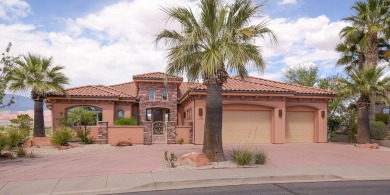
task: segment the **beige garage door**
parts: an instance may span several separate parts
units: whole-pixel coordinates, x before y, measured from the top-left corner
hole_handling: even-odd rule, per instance
[[[251,143],[271,143],[271,111],[223,111],[223,127],[222,131],[224,144],[236,144],[240,143],[244,144]]]
[[[297,112],[290,111],[286,112],[286,143],[306,143],[313,142],[314,122],[314,112]]]

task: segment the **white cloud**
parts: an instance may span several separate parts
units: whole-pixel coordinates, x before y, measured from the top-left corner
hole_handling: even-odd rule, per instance
[[[278,4],[282,5],[291,4],[297,4],[297,0],[281,0],[283,1],[279,1]]]
[[[28,3],[24,1],[20,0],[1,0],[0,3],[0,18],[3,20],[14,20],[20,18],[27,17],[30,12],[30,7]]]
[[[194,6],[197,1],[167,0],[163,1],[157,0],[136,0],[132,1],[123,1],[107,6],[99,11],[77,18],[69,18],[65,20],[67,25],[63,31],[52,32],[40,31],[34,25],[21,23],[9,25],[1,24],[0,38],[0,51],[4,49],[9,40],[13,43],[12,54],[31,52],[53,57],[55,63],[66,66],[65,73],[71,80],[70,87],[93,84],[113,84],[130,81],[134,74],[156,71],[164,71],[166,65],[165,50],[157,49],[153,43],[156,34],[164,28],[178,28],[177,24],[165,23],[166,15],[161,11],[161,7],[168,7],[175,5]],[[281,75],[280,70],[286,65],[295,65],[306,61],[316,63],[319,67],[328,69],[333,66],[333,61],[339,57],[333,48],[338,43],[338,31],[346,24],[342,22],[330,22],[326,16],[319,16],[314,18],[302,18],[295,20],[283,18],[271,18],[269,26],[278,36],[280,43],[276,46],[260,40],[256,42],[262,46],[263,54],[269,66],[264,76],[254,73],[250,75],[279,80]],[[257,23],[260,18],[254,18],[252,22]]]

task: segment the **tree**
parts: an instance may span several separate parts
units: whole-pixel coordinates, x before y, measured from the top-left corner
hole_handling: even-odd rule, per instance
[[[17,58],[10,56],[9,53],[12,46],[11,42],[10,44],[9,42],[3,54],[2,52],[2,56],[0,62],[0,108],[2,108],[6,106],[8,106],[14,103],[13,97],[11,97],[10,101],[5,103],[3,103],[3,99],[5,95],[5,91],[7,87],[8,81],[6,78],[6,77],[11,70],[12,70],[14,63],[13,63]]]
[[[353,25],[351,26],[347,26],[341,31],[344,37],[355,37],[355,42],[360,33],[359,47],[360,47],[359,51],[364,52],[365,64],[371,67],[377,66],[380,55],[385,56],[383,52],[381,55],[380,48],[384,45],[380,43],[383,42],[386,46],[390,37],[390,30],[389,32],[390,24],[390,17],[389,13],[390,4],[390,0],[368,0],[364,1],[359,1],[355,3],[352,7],[357,13],[356,15],[342,19],[349,22]],[[376,99],[375,95],[370,96],[371,102],[369,116],[371,120],[375,120],[375,109]]]
[[[352,97],[355,96],[355,97],[360,96],[359,97],[356,103],[356,106],[358,110],[357,125],[357,143],[370,143],[370,134],[368,113],[368,109],[370,105],[370,96],[374,94],[380,101],[385,102],[389,101],[387,94],[390,89],[390,77],[384,77],[385,71],[385,67],[369,67],[365,66],[362,70],[358,70],[355,66],[348,74],[348,79],[342,78],[338,79],[341,88],[340,93],[344,95]]]
[[[33,119],[27,114],[20,114],[16,116],[18,117],[10,120],[10,121],[13,126],[18,129],[23,131],[30,132],[32,128],[32,123]]]
[[[312,87],[319,81],[318,68],[317,66],[301,64],[297,65],[299,66],[293,67],[289,67],[283,72],[283,76],[282,80],[285,82],[289,83],[293,83],[305,86],[309,86]]]
[[[75,108],[68,113],[67,119],[67,123],[70,124],[76,124],[80,128],[77,132],[77,136],[85,143],[90,144],[94,142],[94,138],[90,138],[87,136],[91,133],[88,127],[90,125],[94,125],[96,122],[96,113],[92,111],[88,110],[84,108]],[[83,127],[85,128],[83,130],[82,126]]]
[[[34,137],[45,137],[44,121],[43,114],[43,102],[45,95],[48,91],[53,91],[67,93],[62,85],[68,84],[69,80],[64,74],[60,72],[64,67],[62,66],[56,66],[52,67],[52,58],[47,58],[29,53],[29,54],[23,56],[22,58],[15,61],[15,66],[11,73],[8,77],[9,83],[9,89],[14,92],[19,91],[23,91],[31,89],[31,97],[34,101]]]
[[[267,27],[267,21],[260,22],[259,24],[251,24],[250,19],[258,13],[263,5],[256,5],[252,0],[237,0],[231,4],[223,4],[218,0],[201,0],[198,6],[200,11],[200,15],[195,15],[190,8],[181,7],[165,8],[163,10],[168,16],[167,21],[177,21],[181,26],[182,32],[174,30],[164,30],[158,34],[155,41],[158,43],[163,40],[168,47],[168,64],[166,70],[168,74],[180,75],[185,73],[189,80],[192,81],[202,78],[207,88],[205,128],[204,132],[203,153],[212,161],[225,161],[222,145],[222,86],[226,81],[228,77],[227,71],[236,72],[242,79],[248,75],[247,66],[249,64],[260,71],[264,71],[265,65],[260,49],[253,44],[256,37],[263,39],[269,38],[273,42],[277,41],[276,37],[272,31]]]

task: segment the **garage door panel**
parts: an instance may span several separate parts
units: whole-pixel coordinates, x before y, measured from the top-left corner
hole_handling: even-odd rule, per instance
[[[291,112],[286,112],[286,142],[289,143],[302,143],[313,142],[314,126],[314,112],[307,112],[289,111]]]
[[[224,111],[223,116],[223,143],[227,144],[248,143],[271,143],[271,111]]]

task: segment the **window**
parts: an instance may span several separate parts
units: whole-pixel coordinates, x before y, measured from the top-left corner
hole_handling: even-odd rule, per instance
[[[190,109],[188,110],[187,111],[186,115],[187,119],[187,120],[191,120],[192,118],[192,109]]]
[[[103,118],[102,109],[97,107],[89,106],[76,106],[78,107],[74,107],[67,110],[67,114],[73,110],[76,109],[84,109],[94,112],[96,115],[96,120],[94,124],[90,124],[91,126],[95,126],[99,123],[98,122],[103,120]]]
[[[151,109],[147,109],[146,112],[146,121],[151,121],[152,114]]]
[[[170,110],[166,109],[165,111],[165,115],[164,118],[165,116],[165,121],[169,121],[170,115]]]
[[[162,100],[168,100],[168,94],[167,90],[163,90],[162,93]]]
[[[390,114],[390,108],[389,107],[385,107],[384,109],[383,107],[382,113],[385,114]]]
[[[124,111],[123,110],[119,110],[117,114],[118,118],[123,118],[124,116]]]
[[[155,98],[155,94],[154,90],[150,90],[149,93],[149,100],[154,100]]]

